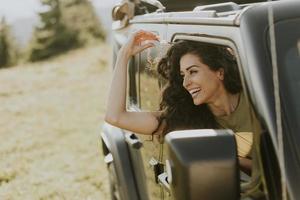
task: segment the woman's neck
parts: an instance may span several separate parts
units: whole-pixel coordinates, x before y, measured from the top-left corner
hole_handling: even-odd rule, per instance
[[[230,93],[226,91],[217,96],[219,97],[215,98],[215,100],[210,103],[208,103],[208,105],[212,112],[215,116],[228,116],[233,112],[235,111],[238,105],[239,101],[239,93],[235,94],[230,94]]]

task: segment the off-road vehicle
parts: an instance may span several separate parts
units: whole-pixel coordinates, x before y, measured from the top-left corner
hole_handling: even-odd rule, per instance
[[[147,136],[129,132],[105,123],[101,135],[103,150],[109,173],[112,199],[132,200],[143,199],[209,200],[214,199],[267,199],[271,200],[284,199],[300,200],[300,95],[300,1],[293,1],[285,0],[279,1],[250,3],[242,2],[230,2],[207,5],[208,1],[204,3],[200,1],[179,1],[134,0],[121,2],[113,8],[113,41],[114,61],[120,47],[126,42],[128,35],[137,30],[142,29],[156,33],[164,43],[134,56],[128,64],[127,106],[128,110],[158,110],[160,96],[164,83],[157,74],[153,62],[163,54],[172,43],[182,40],[188,40],[225,46],[234,54],[238,64],[244,92],[249,102],[254,109],[263,131],[259,133],[254,133],[254,139],[253,148],[257,151],[256,158],[257,163],[253,166],[252,174],[249,178],[239,170],[236,142],[231,130],[184,130],[171,132],[165,137],[163,142],[155,136]]]

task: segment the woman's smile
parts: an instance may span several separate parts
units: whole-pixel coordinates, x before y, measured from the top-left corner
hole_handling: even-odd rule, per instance
[[[190,95],[191,93],[192,98],[193,98],[197,97],[200,93],[201,89],[199,88],[195,88],[197,89],[193,89],[189,90]]]

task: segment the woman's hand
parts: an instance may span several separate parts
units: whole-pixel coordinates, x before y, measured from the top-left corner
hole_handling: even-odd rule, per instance
[[[153,41],[157,41],[159,40],[158,36],[150,32],[145,31],[143,30],[139,30],[131,35],[128,40],[122,47],[120,51],[125,54],[125,55],[128,59],[132,56],[146,49],[154,46],[154,45]]]
[[[128,112],[126,108],[127,76],[127,67],[129,58],[139,52],[154,45],[153,42],[158,40],[158,38],[155,34],[141,30],[135,33],[130,36],[127,42],[121,49],[117,58],[116,63],[114,68],[114,72],[111,86],[107,103],[107,109],[105,117],[105,121],[115,126],[137,133],[148,134],[152,134],[156,129],[158,125],[157,117],[157,113],[145,112]]]
[[[252,168],[252,161],[251,159],[242,157],[238,157],[239,161],[239,165],[241,170],[250,176],[251,176]]]

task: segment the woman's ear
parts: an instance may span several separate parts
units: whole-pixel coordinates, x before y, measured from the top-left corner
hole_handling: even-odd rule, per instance
[[[224,70],[225,69],[221,68],[217,71],[217,76],[222,82],[224,79]]]

